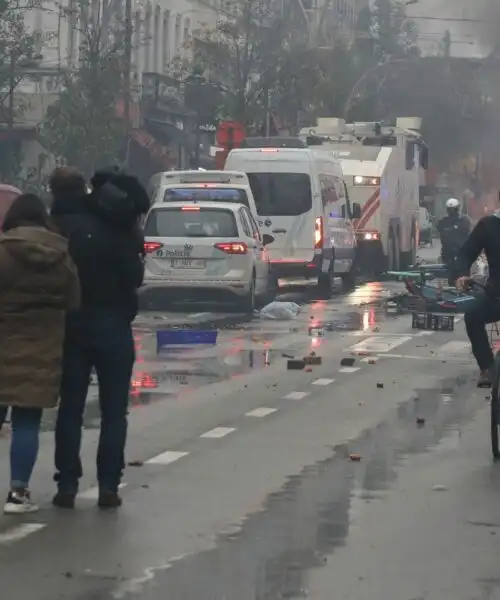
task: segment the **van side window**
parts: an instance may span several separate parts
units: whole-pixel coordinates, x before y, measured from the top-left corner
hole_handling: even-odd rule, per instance
[[[239,209],[239,213],[242,223],[243,229],[247,237],[253,237],[253,236],[247,216],[243,208]]]
[[[323,207],[336,203],[339,199],[338,191],[336,185],[335,177],[331,175],[320,174],[319,179],[320,177],[321,192]]]
[[[415,161],[415,143],[412,141],[407,141],[406,144],[406,170],[413,170]]]
[[[253,236],[256,240],[261,241],[261,237],[259,229],[250,211],[246,210],[245,213],[251,227]]]
[[[350,219],[352,214],[350,202],[347,187],[343,179],[339,177],[336,177],[336,184],[339,191],[339,198],[341,205],[341,215],[343,218]]]

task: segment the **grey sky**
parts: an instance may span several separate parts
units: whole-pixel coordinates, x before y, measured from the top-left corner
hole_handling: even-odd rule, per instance
[[[483,20],[483,23],[474,23],[417,19],[424,50],[434,54],[438,47],[439,41],[446,29],[449,29],[452,35],[452,54],[458,56],[476,56],[488,54],[496,43],[500,42],[500,0],[419,0],[418,4],[408,7],[408,16],[422,16],[442,18],[469,19]]]

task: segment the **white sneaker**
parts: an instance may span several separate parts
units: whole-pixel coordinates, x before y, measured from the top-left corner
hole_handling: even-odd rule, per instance
[[[31,501],[30,494],[27,490],[23,493],[15,491],[9,492],[6,503],[4,507],[4,514],[24,514],[37,512],[39,509],[38,505]]]

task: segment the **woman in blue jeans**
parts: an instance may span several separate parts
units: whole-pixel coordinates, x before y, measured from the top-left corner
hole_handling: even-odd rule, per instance
[[[38,507],[30,500],[29,483],[38,454],[39,434],[43,410],[57,406],[61,373],[61,363],[66,311],[76,308],[79,303],[79,283],[76,269],[69,256],[67,240],[57,233],[42,201],[35,195],[25,194],[19,196],[10,207],[3,222],[0,242],[0,407],[11,407],[11,425],[12,431],[10,457],[11,473],[10,488],[4,510],[5,514],[22,514],[37,511]]]

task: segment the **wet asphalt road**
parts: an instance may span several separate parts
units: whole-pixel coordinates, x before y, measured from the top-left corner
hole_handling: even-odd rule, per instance
[[[128,458],[133,463],[124,474],[124,506],[117,514],[96,511],[93,475],[97,415],[95,399],[90,398],[83,455],[87,470],[76,512],[58,512],[50,507],[52,444],[50,415],[47,420],[32,490],[44,508],[40,513],[22,518],[0,517],[0,580],[9,600],[100,600],[119,598],[146,600],[280,600],[284,598],[309,598],[315,600],[459,600],[500,599],[498,564],[500,517],[500,470],[490,461],[486,394],[474,387],[475,372],[460,322],[456,331],[425,334],[411,329],[409,316],[388,315],[373,302],[400,284],[369,283],[348,295],[306,304],[295,322],[251,322],[234,329],[221,329],[217,346],[157,354],[154,336],[144,321],[136,332],[139,359],[134,376]],[[309,371],[286,371],[286,355],[304,356],[313,350],[323,361]],[[8,440],[0,440],[0,476],[8,481]],[[339,365],[346,356],[355,360],[351,368]],[[322,337],[309,336],[310,326],[322,330]]]

